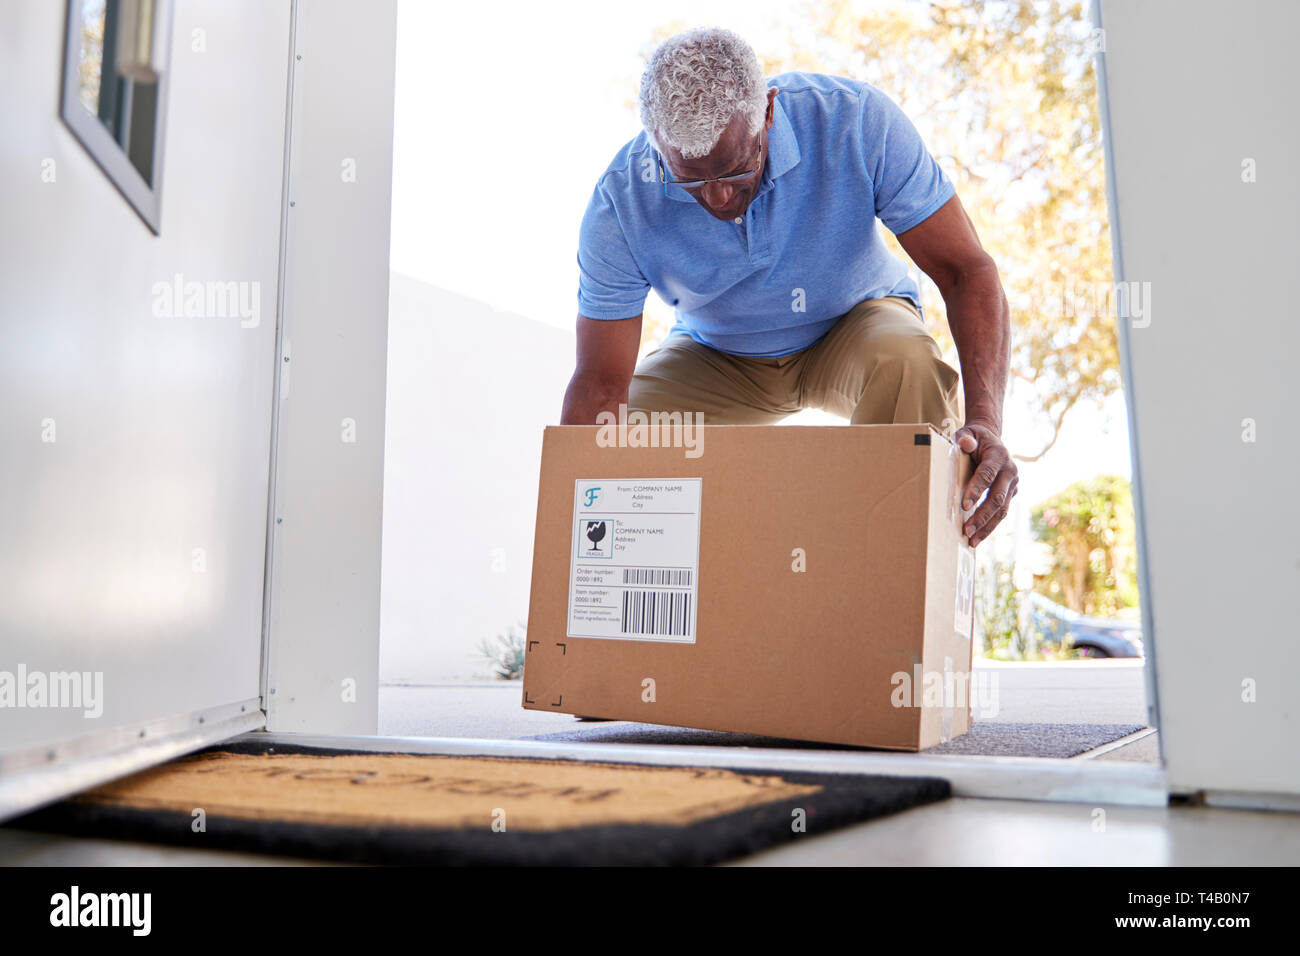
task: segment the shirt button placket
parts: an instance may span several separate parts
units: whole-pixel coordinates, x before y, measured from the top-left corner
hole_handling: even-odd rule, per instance
[[[751,213],[745,222],[746,243],[751,263],[758,264],[763,263],[770,258],[766,235],[760,217]]]

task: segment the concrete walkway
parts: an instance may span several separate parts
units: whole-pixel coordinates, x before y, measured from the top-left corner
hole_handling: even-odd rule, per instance
[[[975,668],[996,678],[998,693],[998,714],[984,719],[1011,722],[1148,724],[1143,661],[1085,661],[1054,663],[998,662],[979,660]],[[387,736],[455,737],[481,739],[508,739],[573,729],[580,725],[573,716],[523,709],[521,682],[479,681],[428,685],[381,685],[379,705],[379,735]],[[1128,746],[1106,752],[1100,759],[1158,760],[1155,735],[1148,735]]]

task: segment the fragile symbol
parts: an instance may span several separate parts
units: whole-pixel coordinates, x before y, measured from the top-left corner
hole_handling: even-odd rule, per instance
[[[585,521],[584,535],[591,545],[586,553],[602,555],[606,553],[606,546],[601,543],[607,538],[608,528],[605,520]]]

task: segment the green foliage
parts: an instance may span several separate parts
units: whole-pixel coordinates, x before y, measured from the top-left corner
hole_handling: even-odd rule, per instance
[[[1113,616],[1123,608],[1137,606],[1136,555],[1133,507],[1129,480],[1115,475],[1100,475],[1076,483],[1035,506],[1031,512],[1031,529],[1036,538],[1051,546],[1051,570],[1036,583],[1036,590],[1072,610],[1091,615]]]
[[[498,635],[490,641],[486,639],[480,640],[478,647],[479,657],[493,663],[495,676],[504,680],[514,680],[522,678],[524,669],[526,645],[526,625],[521,621],[517,627],[510,627],[505,634]]]
[[[979,632],[982,636],[982,656],[999,660],[1034,661],[1073,660],[1081,656],[1073,646],[1069,635],[1059,632],[1045,633],[1032,626],[1027,604],[1014,582],[1014,565],[996,559],[982,566],[977,574],[976,613]]]
[[[1000,659],[1022,659],[1026,649],[1026,635],[1021,623],[1021,601],[1013,581],[1013,565],[996,560],[980,567],[977,577],[977,590],[975,604],[977,625],[983,641],[983,656]]]

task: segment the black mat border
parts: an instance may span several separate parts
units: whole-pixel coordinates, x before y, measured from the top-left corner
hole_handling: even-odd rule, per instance
[[[744,857],[764,849],[949,798],[952,785],[942,778],[774,771],[769,768],[717,768],[692,766],[678,769],[724,769],[743,774],[776,777],[790,783],[822,785],[820,793],[773,802],[682,826],[617,824],[539,832],[417,828],[381,826],[346,826],[258,821],[207,815],[207,833],[192,833],[190,813],[87,805],[65,801],[6,822],[8,827],[88,837],[159,843],[193,849],[243,852],[322,861],[378,865],[505,866],[704,866]],[[249,754],[402,755],[473,759],[562,761],[596,765],[655,767],[633,761],[576,761],[561,757],[506,756],[495,754],[437,754],[329,748],[244,741],[214,745],[184,756],[221,752]],[[806,811],[806,833],[792,831],[792,810],[800,806]]]

